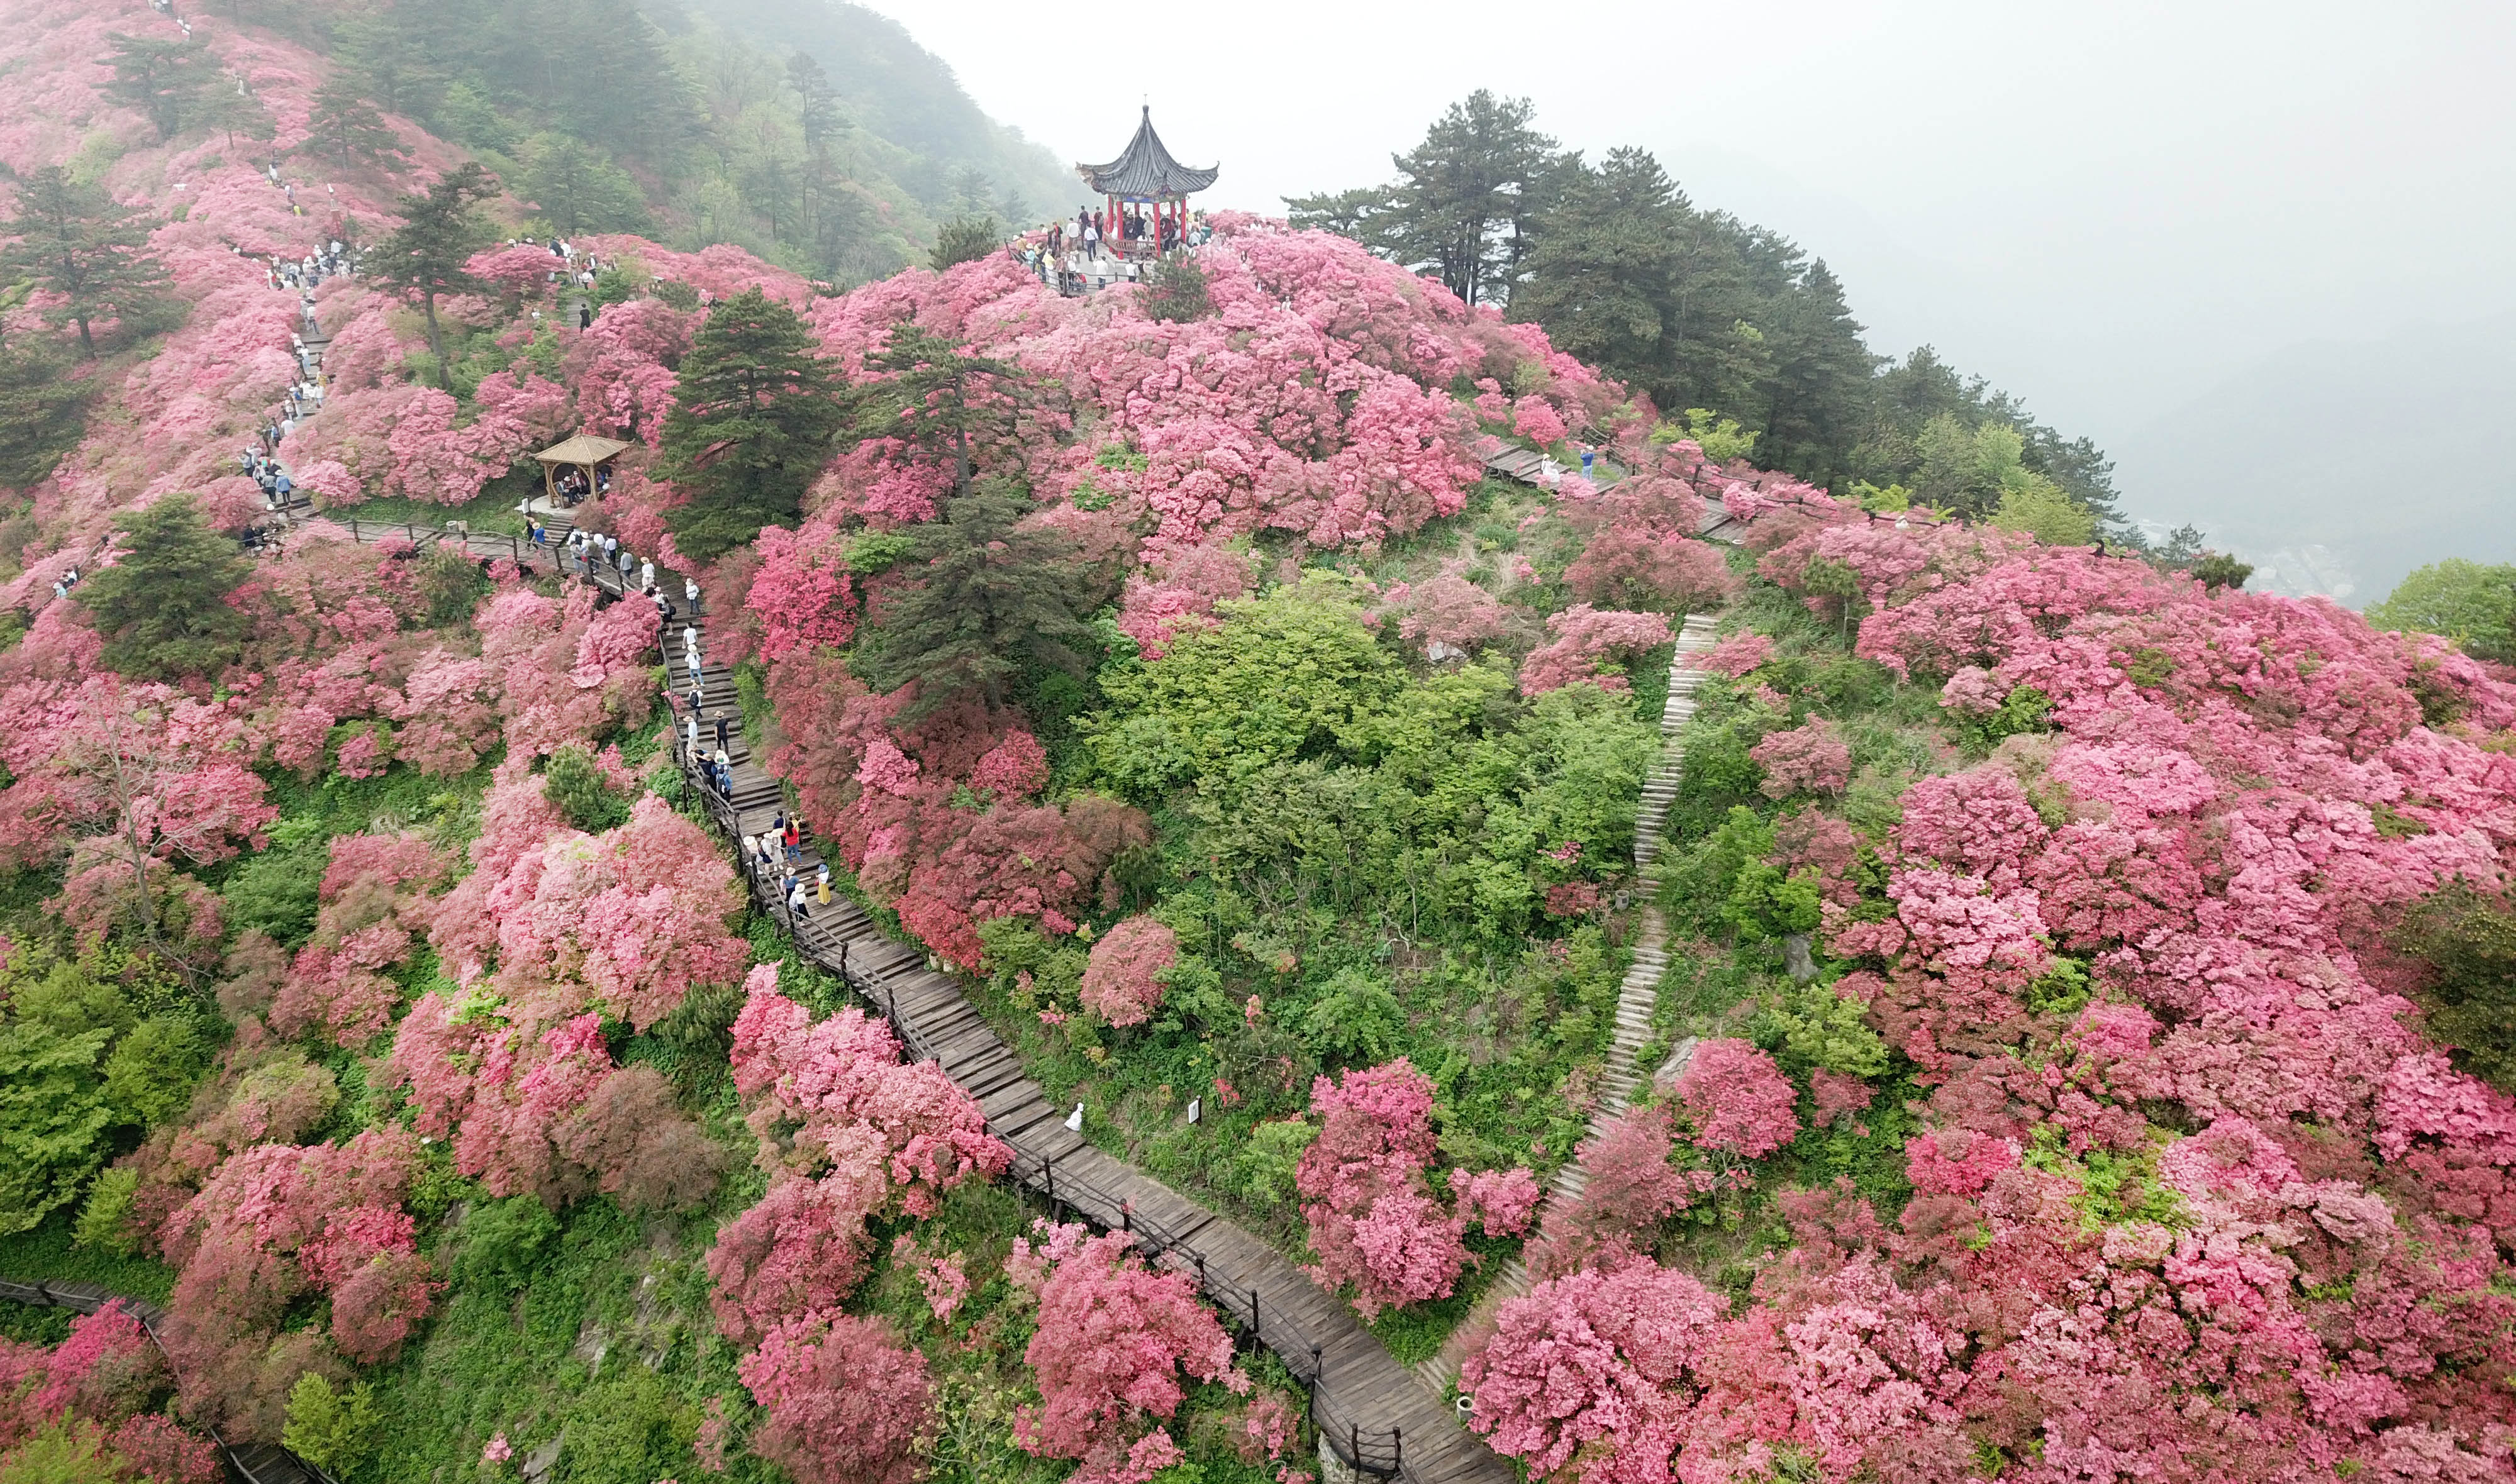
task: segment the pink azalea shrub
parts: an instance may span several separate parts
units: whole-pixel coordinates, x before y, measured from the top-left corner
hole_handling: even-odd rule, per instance
[[[1787,1143],[1798,1133],[1794,1091],[1768,1054],[1742,1040],[1716,1038],[1700,1042],[1675,1084],[1674,1094],[1685,1110],[1698,1146],[1757,1159]]]
[[[1547,627],[1558,638],[1531,652],[1523,663],[1519,682],[1523,695],[1533,696],[1578,681],[1592,681],[1611,691],[1629,688],[1625,676],[1605,668],[1614,660],[1629,660],[1643,651],[1671,642],[1672,635],[1666,617],[1660,614],[1595,610],[1583,602],[1547,617]]]
[[[1016,1409],[1015,1442],[1036,1456],[1082,1460],[1078,1480],[1141,1482],[1161,1465],[1184,1458],[1160,1427],[1186,1398],[1182,1378],[1223,1382],[1245,1394],[1251,1383],[1233,1364],[1232,1342],[1211,1312],[1197,1301],[1193,1281],[1186,1274],[1150,1272],[1124,1232],[1092,1237],[1083,1226],[1036,1223],[1039,1243],[1018,1237],[1005,1266],[1008,1277],[1037,1307],[1037,1328],[1025,1352],[1042,1400]]]
[[[923,1355],[901,1344],[884,1321],[830,1312],[796,1318],[776,1326],[737,1366],[739,1376],[766,1415],[751,1439],[752,1450],[804,1484],[906,1484],[924,1475],[924,1443],[935,1404]]]
[[[419,1151],[408,1134],[369,1131],[341,1145],[261,1144],[227,1157],[194,1199],[168,1218],[157,1242],[178,1275],[162,1339],[174,1359],[187,1406],[222,1416],[250,1436],[275,1436],[275,1413],[296,1374],[275,1375],[270,1340],[290,1301],[309,1292],[332,1298],[329,1332],[292,1335],[290,1343],[316,1358],[334,1352],[367,1364],[390,1360],[432,1306],[439,1286],[415,1247],[415,1222],[400,1208]]]
[[[1304,1152],[1295,1174],[1312,1250],[1320,1258],[1313,1275],[1327,1288],[1354,1286],[1357,1307],[1367,1319],[1383,1307],[1447,1297],[1468,1257],[1461,1242],[1464,1222],[1437,1206],[1428,1195],[1425,1172],[1434,1152],[1431,1083],[1403,1058],[1385,1065],[1315,1080],[1311,1104],[1321,1120],[1321,1132]]]
[[[1850,749],[1836,728],[1823,718],[1813,718],[1799,727],[1770,733],[1749,750],[1749,758],[1765,770],[1758,788],[1770,798],[1784,799],[1800,793],[1840,794],[1850,783],[1851,769]]]
[[[1169,927],[1146,915],[1123,920],[1093,944],[1079,989],[1083,1005],[1114,1027],[1144,1023],[1161,1002],[1164,987],[1159,977],[1177,958],[1177,938]]]
[[[14,1477],[71,1478],[60,1470],[68,1461],[38,1438],[45,1434],[79,1439],[93,1446],[79,1463],[107,1472],[111,1478],[156,1484],[219,1484],[226,1467],[213,1442],[149,1410],[172,1381],[163,1359],[138,1320],[117,1300],[72,1322],[68,1337],[49,1350],[13,1340],[0,1340],[0,1471]]]

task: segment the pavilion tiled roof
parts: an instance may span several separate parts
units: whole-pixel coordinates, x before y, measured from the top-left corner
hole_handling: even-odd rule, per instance
[[[1147,104],[1139,129],[1120,157],[1100,165],[1077,164],[1076,173],[1091,185],[1094,193],[1123,197],[1146,198],[1184,195],[1209,187],[1219,176],[1219,167],[1199,170],[1183,166],[1168,152],[1150,121],[1150,109]]]

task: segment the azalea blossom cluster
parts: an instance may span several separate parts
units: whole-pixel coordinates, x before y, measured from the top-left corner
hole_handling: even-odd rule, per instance
[[[167,1218],[155,1244],[178,1274],[162,1338],[176,1363],[187,1407],[196,1415],[223,1420],[247,1435],[274,1436],[288,1387],[308,1369],[341,1374],[341,1360],[374,1363],[391,1359],[432,1307],[440,1286],[415,1247],[416,1224],[401,1205],[420,1156],[415,1136],[371,1129],[341,1144],[260,1143],[227,1156],[192,1199]],[[279,1332],[279,1322],[292,1301],[309,1293],[329,1297],[332,1316],[327,1330]]]
[[[1436,1149],[1430,1121],[1434,1085],[1404,1057],[1386,1064],[1315,1080],[1311,1107],[1321,1118],[1320,1132],[1303,1153],[1295,1174],[1312,1249],[1319,1258],[1312,1275],[1330,1290],[1353,1286],[1356,1306],[1367,1320],[1384,1307],[1448,1297],[1469,1257],[1462,1241],[1469,1218],[1480,1218],[1488,1235],[1516,1234],[1528,1227],[1538,1196],[1531,1172],[1449,1172],[1458,1209],[1447,1214],[1434,1198],[1426,1175]]]
[[[852,1007],[816,1021],[806,1008],[777,993],[775,964],[753,969],[733,1033],[732,1065],[771,1185],[765,1197],[725,1225],[707,1258],[719,1329],[749,1349],[739,1371],[770,1419],[754,1448],[807,1479],[909,1479],[918,1473],[914,1440],[927,1427],[932,1405],[923,1358],[878,1321],[848,1316],[839,1307],[863,1277],[872,1252],[868,1221],[884,1212],[933,1215],[939,1197],[962,1181],[1001,1174],[1011,1153],[990,1135],[976,1104],[932,1062],[904,1062],[890,1029]],[[923,1282],[939,1318],[948,1318],[968,1284],[955,1255],[925,1267]]]
[[[452,1139],[456,1166],[501,1195],[532,1193],[555,1206],[599,1189],[631,1205],[686,1206],[704,1196],[716,1182],[715,1147],[677,1107],[669,1085],[651,1066],[617,1067],[601,1031],[606,1014],[642,1028],[665,1016],[696,984],[733,982],[748,954],[724,926],[739,906],[730,867],[701,829],[650,795],[638,801],[627,823],[597,837],[568,828],[522,759],[510,758],[483,802],[481,832],[469,849],[474,870],[437,904],[430,932],[441,962],[466,992],[456,1000],[431,991],[401,1019],[378,1079],[381,1087],[405,1089],[423,1135]]]
[[[1251,1381],[1233,1364],[1232,1340],[1196,1297],[1194,1282],[1186,1273],[1151,1271],[1124,1231],[1093,1237],[1082,1224],[1035,1222],[1036,1241],[1017,1237],[1005,1270],[1018,1290],[1037,1305],[1037,1328],[1025,1352],[1043,1401],[1017,1409],[1014,1422],[1017,1445],[1041,1457],[1081,1459],[1075,1478],[1088,1484],[1143,1484],[1187,1457],[1161,1425],[1187,1398],[1182,1377],[1223,1383],[1241,1395],[1250,1392]]]

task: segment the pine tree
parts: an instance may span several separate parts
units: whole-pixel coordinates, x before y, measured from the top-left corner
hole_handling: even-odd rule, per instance
[[[930,253],[930,268],[939,274],[960,264],[980,260],[994,252],[1001,245],[1002,235],[992,216],[956,218],[942,225],[938,231],[937,243]]]
[[[892,438],[904,444],[907,462],[949,468],[954,493],[968,495],[981,463],[997,456],[1019,457],[1020,443],[1014,435],[1033,393],[1028,377],[1010,361],[963,354],[954,342],[909,321],[896,326],[882,350],[868,357],[867,368],[876,375],[848,392],[850,429],[858,439]]]
[[[1670,356],[1688,225],[1684,201],[1657,162],[1647,150],[1615,149],[1596,172],[1575,165],[1560,209],[1549,218],[1528,260],[1529,279],[1512,297],[1510,317],[1541,323],[1557,346],[1671,405],[1682,405]]]
[[[0,273],[24,277],[59,300],[44,311],[51,324],[76,324],[85,354],[95,355],[94,321],[118,319],[126,331],[142,331],[166,325],[177,311],[164,268],[147,249],[147,233],[134,213],[118,206],[101,188],[76,183],[61,167],[51,166],[32,172],[20,186],[19,217],[0,225],[0,233],[16,239],[0,252]]]
[[[1402,177],[1396,190],[1397,234],[1404,260],[1434,267],[1450,290],[1471,305],[1506,299],[1520,278],[1534,221],[1548,201],[1551,186],[1567,161],[1553,139],[1531,128],[1534,107],[1527,99],[1498,99],[1481,88],[1435,122],[1417,148],[1394,159]]]
[[[831,394],[831,372],[817,355],[811,333],[796,312],[754,288],[713,308],[680,364],[674,405],[664,420],[660,472],[692,497],[666,516],[682,553],[702,561],[748,541],[766,524],[792,525],[801,515],[803,494],[829,455],[829,440],[845,415]]]
[[[477,162],[466,162],[422,192],[401,194],[398,204],[404,223],[377,249],[369,268],[377,278],[419,296],[424,309],[430,349],[438,363],[440,386],[447,385],[443,341],[437,314],[438,295],[483,291],[482,283],[465,269],[468,260],[494,237],[492,228],[474,207],[500,194],[499,182]]]
[[[824,68],[808,53],[798,51],[787,62],[787,79],[798,95],[800,120],[807,149],[818,149],[830,137],[845,127],[845,118],[837,103],[835,90]]]
[[[0,487],[23,489],[44,479],[82,436],[88,386],[68,378],[63,355],[47,344],[22,344],[0,347]]]
[[[602,154],[567,134],[553,132],[536,136],[527,145],[526,164],[519,183],[521,192],[531,201],[543,220],[564,236],[590,231],[641,231],[650,227],[645,196],[634,178]]]
[[[1864,326],[1852,318],[1839,281],[1821,259],[1810,264],[1792,292],[1780,299],[1765,331],[1772,369],[1764,388],[1763,425],[1768,452],[1777,464],[1813,482],[1824,483],[1841,473],[1869,403],[1871,382],[1880,358],[1868,351],[1861,337]]]
[[[860,638],[853,662],[860,677],[884,693],[914,681],[918,694],[902,719],[909,721],[973,691],[991,705],[1003,702],[1027,668],[1057,671],[1079,679],[1090,671],[1082,652],[1092,634],[1079,617],[1099,597],[1076,590],[1072,542],[1059,531],[1020,526],[1031,504],[1017,481],[986,476],[944,502],[944,518],[915,528],[911,582],[887,594],[878,607],[879,621]]]
[[[121,556],[115,564],[86,577],[74,592],[105,640],[101,658],[106,667],[129,677],[166,680],[217,673],[234,656],[249,626],[248,617],[226,599],[251,573],[233,541],[209,528],[191,495],[170,495],[128,516],[122,524]]]
[[[373,104],[340,80],[325,84],[315,95],[308,125],[308,140],[303,147],[338,160],[345,171],[358,164],[401,163],[408,159],[399,136]]]
[[[107,96],[139,109],[149,118],[161,141],[169,140],[200,116],[206,97],[217,76],[204,42],[192,39],[158,39],[117,34],[110,37],[115,49],[105,61],[114,74],[103,89]]]

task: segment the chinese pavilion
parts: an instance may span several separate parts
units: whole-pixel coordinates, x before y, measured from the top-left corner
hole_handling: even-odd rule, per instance
[[[1077,164],[1076,173],[1106,199],[1101,228],[1104,242],[1123,251],[1149,253],[1183,240],[1188,222],[1186,196],[1210,186],[1219,176],[1219,166],[1200,170],[1180,165],[1165,147],[1150,121],[1150,107],[1146,104],[1140,126],[1124,152],[1115,160],[1100,165]],[[1151,216],[1126,211],[1127,206],[1152,206]],[[1132,234],[1127,227],[1131,221],[1138,225]]]

